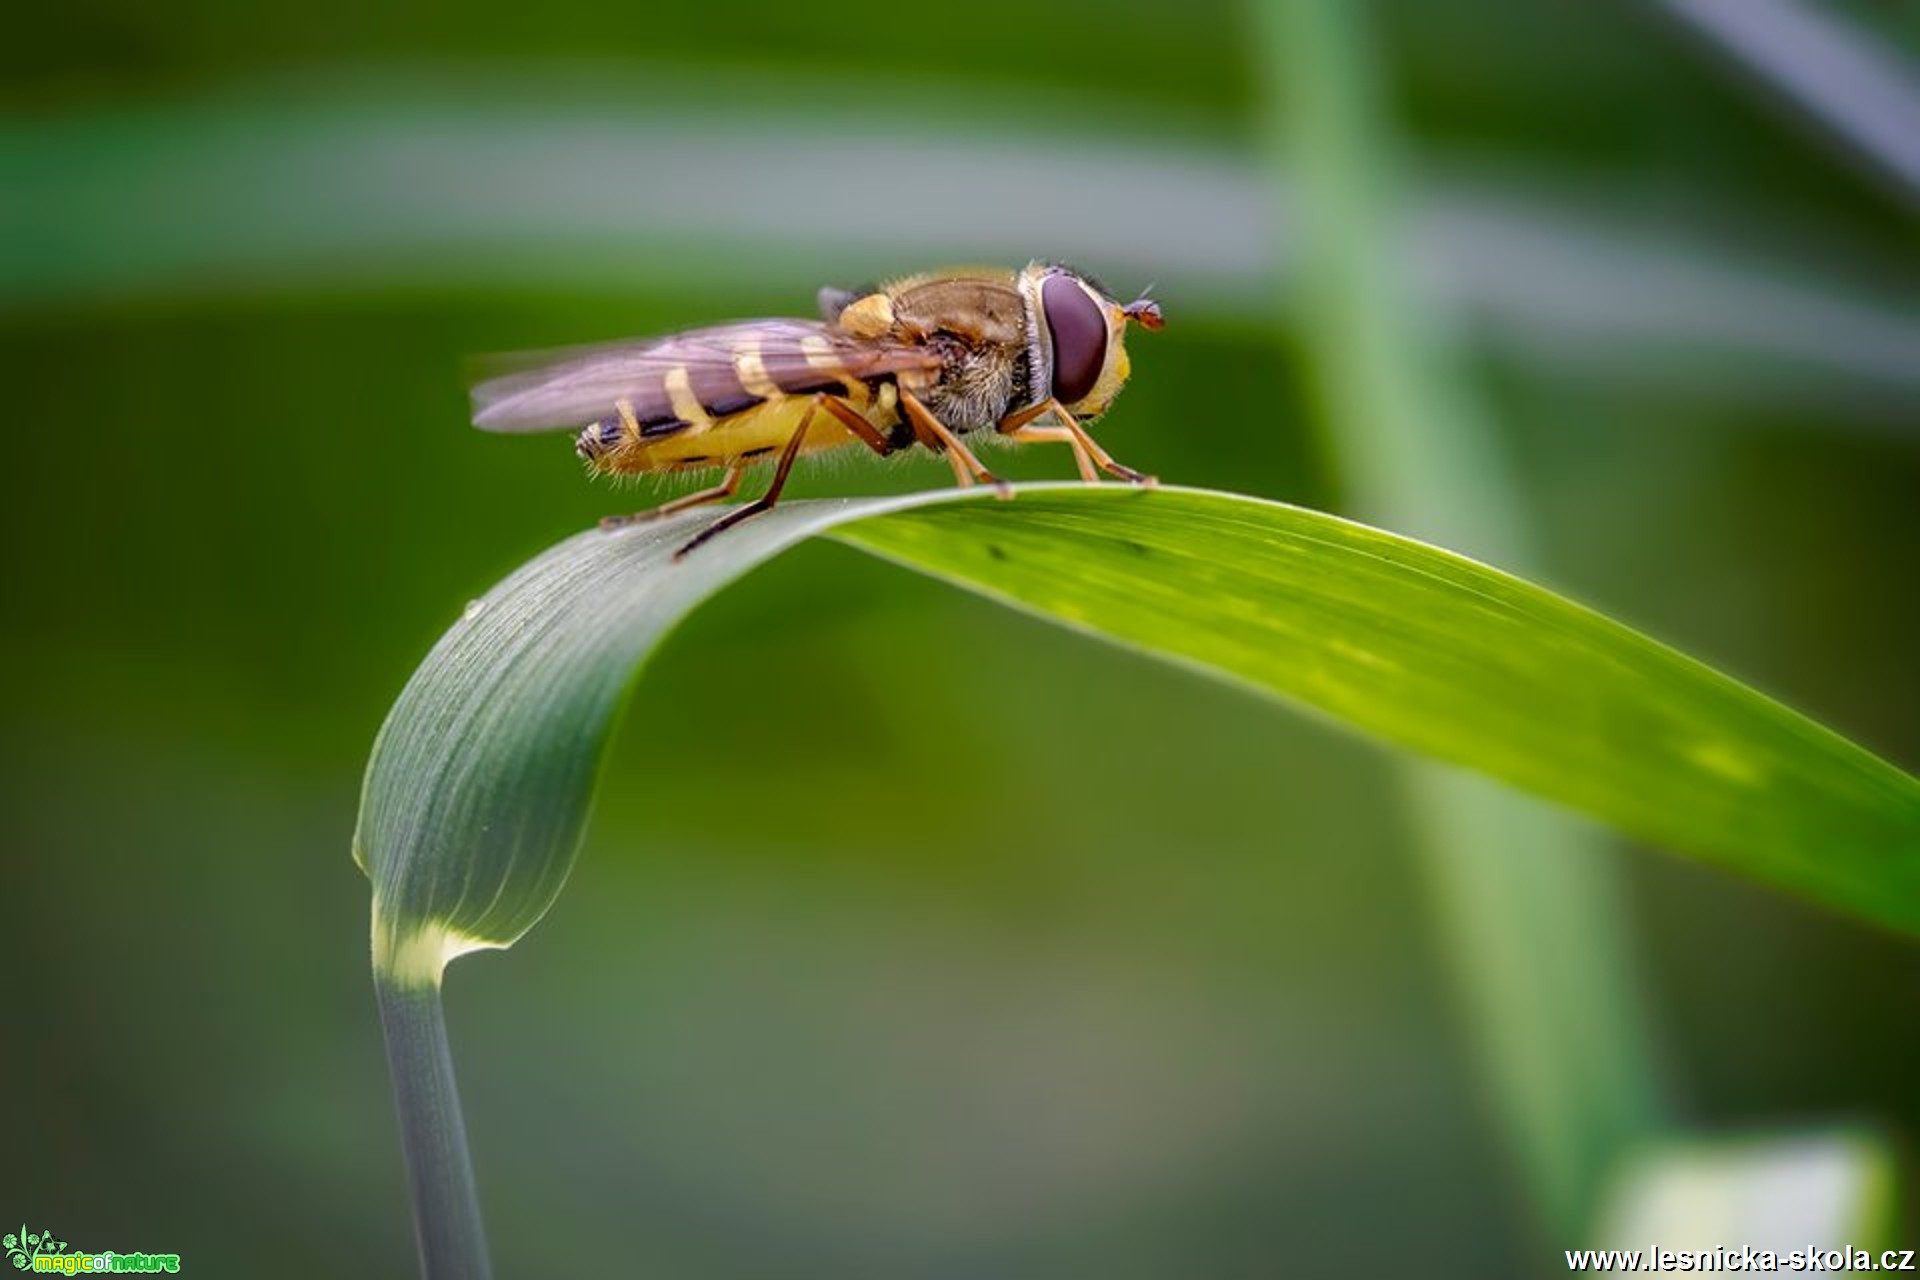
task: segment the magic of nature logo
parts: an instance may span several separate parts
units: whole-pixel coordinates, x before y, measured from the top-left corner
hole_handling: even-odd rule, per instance
[[[23,1223],[17,1232],[9,1232],[0,1242],[11,1264],[18,1270],[67,1275],[119,1273],[176,1273],[180,1271],[180,1255],[172,1253],[120,1252],[116,1251],[67,1253],[68,1241],[57,1239],[49,1230],[29,1231]]]

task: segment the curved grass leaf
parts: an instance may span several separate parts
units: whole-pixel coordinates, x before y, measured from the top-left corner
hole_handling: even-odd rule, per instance
[[[1292,702],[1405,748],[1492,775],[1637,836],[1901,930],[1920,932],[1920,781],[1803,716],[1607,618],[1528,583],[1442,550],[1322,513],[1201,490],[1034,486],[1007,504],[947,492],[882,499],[791,503],[674,563],[670,554],[707,515],[572,537],[529,562],[468,609],[417,670],[383,726],[369,765],[354,853],[375,884],[375,967],[394,985],[435,984],[446,960],[469,949],[508,946],[544,915],[567,876],[587,817],[598,764],[633,674],[667,629],[707,595],[794,542],[820,532],[1039,616]]]

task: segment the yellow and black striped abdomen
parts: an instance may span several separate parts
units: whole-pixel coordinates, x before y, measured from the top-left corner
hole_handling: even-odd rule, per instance
[[[622,382],[618,403],[582,431],[578,451],[600,471],[626,473],[722,466],[774,456],[784,448],[819,395],[837,396],[885,436],[899,420],[893,379],[899,372],[937,367],[937,358],[920,349],[852,341],[816,323],[800,321],[757,321],[676,335],[650,346]],[[847,427],[830,413],[818,412],[809,424],[802,450],[811,452],[857,442]]]

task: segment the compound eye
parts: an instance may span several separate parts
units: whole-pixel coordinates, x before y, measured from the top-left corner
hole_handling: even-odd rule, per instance
[[[1084,288],[1069,276],[1058,274],[1047,277],[1042,287],[1042,303],[1053,351],[1052,394],[1064,405],[1076,404],[1092,391],[1104,366],[1108,337],[1106,314]]]

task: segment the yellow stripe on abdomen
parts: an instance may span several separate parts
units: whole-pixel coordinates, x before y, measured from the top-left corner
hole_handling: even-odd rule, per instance
[[[690,372],[685,364],[674,366],[664,376],[664,387],[676,416],[690,425],[691,433],[702,433],[713,425],[715,421],[694,393]]]
[[[761,355],[761,340],[756,334],[746,338],[734,355],[733,360],[736,373],[745,391],[770,400],[783,396],[781,389],[768,373]]]

